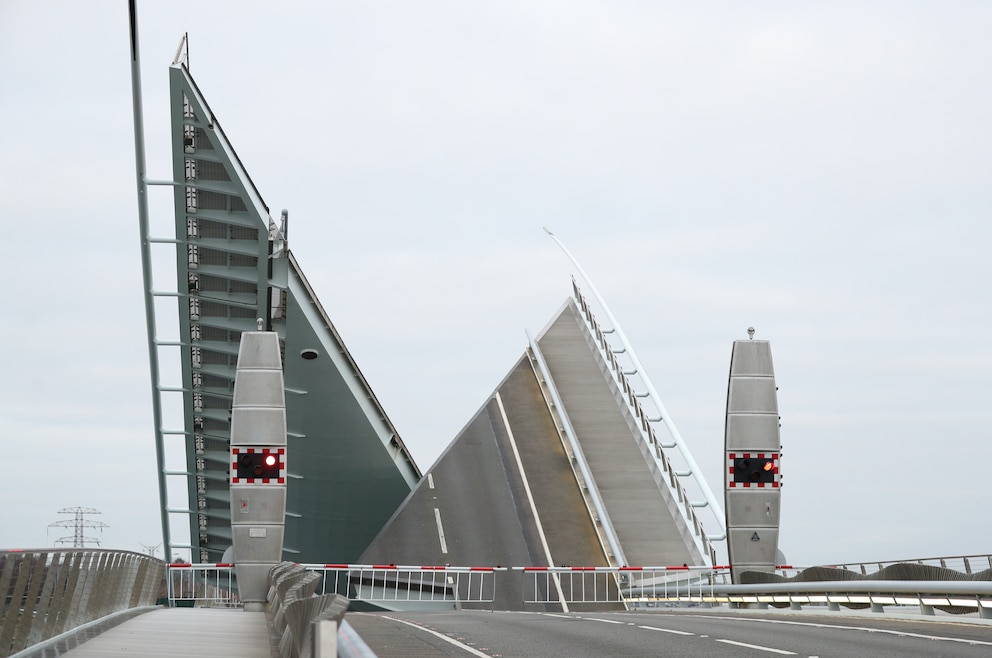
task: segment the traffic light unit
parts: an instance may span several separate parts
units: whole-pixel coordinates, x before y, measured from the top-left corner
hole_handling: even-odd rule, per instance
[[[285,448],[232,448],[232,461],[231,484],[285,484]]]
[[[729,453],[728,458],[729,473],[728,484],[730,488],[742,487],[747,488],[754,486],[761,488],[768,486],[772,488],[780,487],[780,477],[778,461],[779,453],[760,453],[756,454],[746,453],[741,454]]]

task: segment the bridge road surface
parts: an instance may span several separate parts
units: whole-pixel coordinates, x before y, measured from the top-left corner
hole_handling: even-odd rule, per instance
[[[466,611],[435,613],[349,613],[346,620],[380,658],[449,657],[517,658],[521,657],[562,658],[611,656],[769,658],[777,656],[884,658],[988,658],[992,653],[992,625],[954,621],[952,617],[938,617],[930,621],[900,618],[882,619],[835,613],[829,615],[722,611],[701,609],[658,612],[551,613]]]
[[[607,562],[530,365],[521,358],[491,399],[481,408],[411,494],[407,501],[359,560],[365,564],[458,565],[462,566],[537,565],[554,565],[603,565]],[[504,578],[495,593],[495,608],[516,609],[523,597],[519,578]]]
[[[273,649],[265,612],[249,612],[239,609],[205,608],[164,608],[136,616],[90,639],[61,655],[73,658],[87,657],[102,658],[114,656],[143,658],[147,657],[164,658],[168,657],[201,658],[236,657],[241,658],[270,658],[278,655],[277,648]]]

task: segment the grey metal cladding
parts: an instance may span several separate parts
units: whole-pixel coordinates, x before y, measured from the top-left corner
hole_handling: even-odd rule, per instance
[[[761,376],[774,377],[774,371],[769,341],[742,340],[735,342],[732,357],[730,376]]]
[[[751,565],[768,569],[773,569],[775,564],[778,545],[778,528],[747,527],[745,528],[728,528],[728,534],[733,550],[733,567],[737,568]]]
[[[286,408],[259,408],[238,408],[232,413],[231,428],[232,441],[239,445],[269,445],[273,443],[272,438],[276,433],[281,431],[285,441],[286,415]]]
[[[282,373],[281,369],[271,370],[242,370],[239,364],[238,375],[235,381],[233,403],[235,410],[239,407],[285,407],[285,399]],[[278,344],[275,352],[278,356]]]
[[[760,489],[758,490],[735,490],[726,492],[727,512],[729,525],[733,527],[767,527],[778,528],[780,519],[781,494],[779,489]]]
[[[775,381],[772,377],[737,376],[735,375],[730,378],[727,414],[742,413],[778,413],[778,408]]]
[[[283,366],[280,356],[279,339],[275,333],[261,333],[253,341],[242,341],[239,348],[238,371],[248,371],[257,369],[281,371]]]
[[[726,421],[726,450],[731,451],[757,450],[778,451],[781,446],[779,419],[778,414],[770,414],[743,413],[739,414],[728,414]]]
[[[230,513],[233,521],[254,524],[282,524],[284,520],[284,514],[286,499],[286,487],[265,487],[263,496],[252,495],[260,491],[256,485],[231,485],[230,490]]]

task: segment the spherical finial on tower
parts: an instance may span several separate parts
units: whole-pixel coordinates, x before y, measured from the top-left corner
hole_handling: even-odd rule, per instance
[[[753,326],[749,326],[747,330],[748,335],[750,340],[753,340],[753,335],[754,337],[755,330]]]

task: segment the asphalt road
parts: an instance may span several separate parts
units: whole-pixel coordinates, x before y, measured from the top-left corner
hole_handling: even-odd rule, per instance
[[[557,657],[608,656],[749,657],[796,656],[825,658],[839,656],[883,658],[987,657],[992,655],[992,625],[962,623],[945,616],[930,620],[879,619],[840,614],[824,615],[697,610],[657,612],[549,613],[460,611],[431,613],[349,613],[346,619],[380,658],[437,656],[506,658],[526,656]]]

